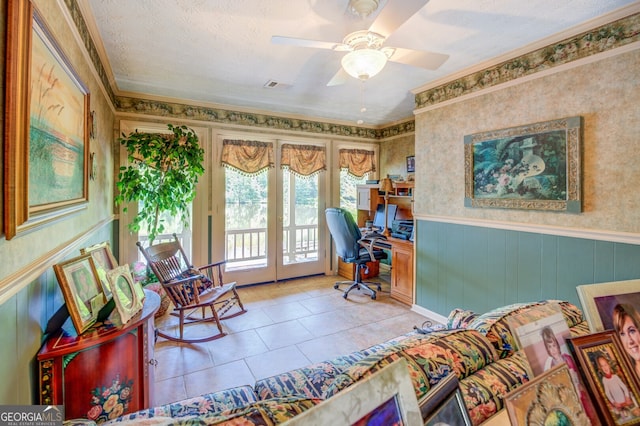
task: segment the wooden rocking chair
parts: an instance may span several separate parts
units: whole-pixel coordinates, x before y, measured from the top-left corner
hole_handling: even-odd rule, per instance
[[[145,248],[137,241],[138,247],[147,261],[149,266],[160,282],[174,306],[174,311],[170,314],[179,317],[179,337],[158,330],[158,335],[169,340],[190,343],[195,343],[209,341],[225,336],[220,320],[231,318],[246,312],[237,292],[235,282],[224,283],[222,268],[225,261],[216,262],[196,269],[188,259],[176,235],[173,233],[174,241],[161,243]],[[199,338],[188,339],[184,337],[184,324],[214,321],[217,325],[218,333]],[[224,315],[236,304],[240,310],[230,315]],[[208,316],[207,307],[211,311]]]

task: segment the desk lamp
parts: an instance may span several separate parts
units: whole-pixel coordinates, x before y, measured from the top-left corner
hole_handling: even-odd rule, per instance
[[[391,179],[387,178],[381,180],[381,190],[385,193],[384,197],[385,205],[385,215],[384,213],[385,223],[384,230],[382,233],[385,237],[389,237],[391,233],[390,232],[388,224],[388,206],[389,194],[393,189],[393,185]]]

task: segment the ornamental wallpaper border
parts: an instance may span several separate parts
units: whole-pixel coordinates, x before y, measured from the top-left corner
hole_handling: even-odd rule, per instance
[[[416,94],[415,99],[416,109],[427,107],[504,83],[564,64],[629,44],[640,40],[640,12],[607,24],[603,25],[561,42],[538,49],[529,53],[428,90]]]
[[[379,140],[415,132],[415,121],[411,119],[407,121],[376,129],[310,120],[289,118],[266,114],[241,112],[230,110],[177,103],[156,101],[140,98],[124,97],[116,95],[113,90],[76,0],[64,0],[67,7],[101,81],[118,112],[128,112],[147,115],[156,115],[221,123],[263,128]],[[632,43],[640,40],[640,12],[607,24],[603,25],[574,37],[529,53],[415,95],[415,108],[418,109],[436,104],[485,89],[559,65],[567,63]]]

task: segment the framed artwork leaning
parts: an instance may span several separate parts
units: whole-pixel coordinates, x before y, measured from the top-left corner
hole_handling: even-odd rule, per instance
[[[504,399],[505,405],[511,424],[516,425],[542,424],[547,425],[589,425],[590,422],[581,405],[566,364],[560,364],[538,376],[507,394]]]
[[[75,328],[80,335],[94,324],[101,308],[107,303],[93,259],[90,254],[85,254],[54,265],[54,270],[65,300],[66,306]]]
[[[143,307],[143,298],[140,297],[140,291],[144,297],[144,292],[139,283],[134,281],[128,265],[123,265],[111,270],[106,273],[112,290],[114,301],[122,323],[124,324],[131,320]],[[136,287],[140,287],[139,291]]]
[[[614,319],[614,311],[617,305],[626,305],[631,307],[635,311],[640,311],[640,279],[610,282],[582,285],[577,286],[576,289],[583,311],[591,332],[597,332],[617,328]]]
[[[445,424],[452,425],[471,426],[472,424],[468,411],[464,402],[464,398],[459,387],[459,382],[456,374],[450,374],[430,390],[419,402],[421,413],[425,426],[433,426]]]
[[[108,301],[112,299],[112,294],[107,276],[107,272],[117,267],[118,263],[112,253],[109,243],[105,241],[80,250],[80,254],[91,254],[103,288],[103,291]]]
[[[622,349],[614,331],[609,330],[588,335],[574,337],[569,340],[570,346],[584,376],[594,402],[603,419],[604,424],[611,425],[640,425],[640,390],[637,378],[632,374],[630,364]]]
[[[384,425],[395,424],[409,426],[417,426],[423,424],[422,418],[413,386],[409,374],[406,360],[400,359],[363,379],[337,394],[282,424],[288,426],[325,425]]]

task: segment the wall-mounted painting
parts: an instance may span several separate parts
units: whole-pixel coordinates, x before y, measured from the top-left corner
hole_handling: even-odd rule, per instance
[[[8,124],[6,144],[7,180],[5,184],[5,233],[8,240],[19,232],[57,219],[85,207],[88,200],[88,188],[89,94],[86,86],[82,83],[41,17],[30,1],[11,0],[8,4],[8,35],[7,49],[8,61],[6,80],[8,85],[5,120]]]
[[[465,136],[465,207],[506,208],[578,213],[582,211],[581,194],[581,147],[583,121],[582,117],[576,116],[504,129],[479,133]]]

